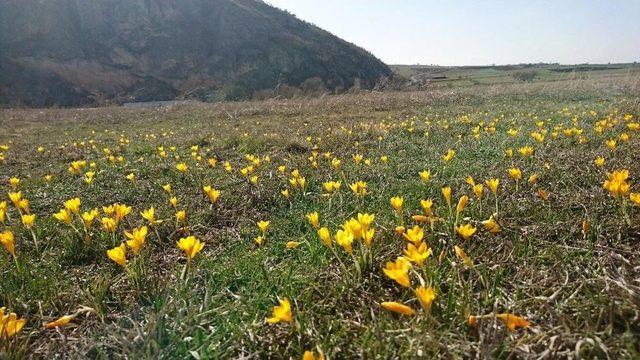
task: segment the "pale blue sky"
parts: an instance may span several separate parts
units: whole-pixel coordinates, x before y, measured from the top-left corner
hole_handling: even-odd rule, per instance
[[[270,4],[289,11],[299,18],[312,23],[368,50],[388,64],[414,64],[465,65],[526,63],[530,62],[591,63],[626,62],[640,61],[640,0],[265,0]]]

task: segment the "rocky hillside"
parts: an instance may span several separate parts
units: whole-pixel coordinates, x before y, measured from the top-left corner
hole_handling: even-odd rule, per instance
[[[208,101],[246,99],[263,90],[273,91],[286,86],[341,91],[357,86],[370,89],[379,80],[392,74],[387,66],[367,52],[287,13],[258,0],[0,0],[0,104],[31,106],[64,106],[178,99],[196,99]]]

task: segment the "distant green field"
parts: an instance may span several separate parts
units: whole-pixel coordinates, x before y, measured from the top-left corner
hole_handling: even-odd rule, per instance
[[[391,65],[392,70],[399,75],[422,85],[436,88],[441,87],[478,85],[492,85],[517,83],[524,81],[517,78],[519,74],[525,73],[532,74],[531,82],[572,80],[577,79],[593,79],[619,77],[633,77],[637,78],[640,74],[640,64],[612,64],[610,65],[524,65],[455,67],[420,65]]]

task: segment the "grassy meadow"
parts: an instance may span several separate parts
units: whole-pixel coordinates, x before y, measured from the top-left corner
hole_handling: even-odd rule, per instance
[[[163,109],[33,109],[0,111],[0,216],[0,307],[0,358],[284,358],[289,359],[394,358],[640,358],[640,148],[638,76],[592,76],[529,83],[479,84],[414,92],[361,93],[312,99],[207,104]]]

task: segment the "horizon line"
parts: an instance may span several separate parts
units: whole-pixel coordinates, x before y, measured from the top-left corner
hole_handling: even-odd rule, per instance
[[[444,67],[487,67],[510,66],[535,65],[545,65],[568,66],[591,65],[599,65],[603,66],[610,65],[640,65],[640,60],[633,61],[623,62],[593,63],[589,62],[575,63],[544,62],[532,62],[528,63],[524,62],[520,63],[504,63],[500,64],[496,63],[492,64],[476,64],[454,65],[429,64],[423,63],[415,63],[411,64],[407,63],[384,63],[388,66],[421,66]]]

